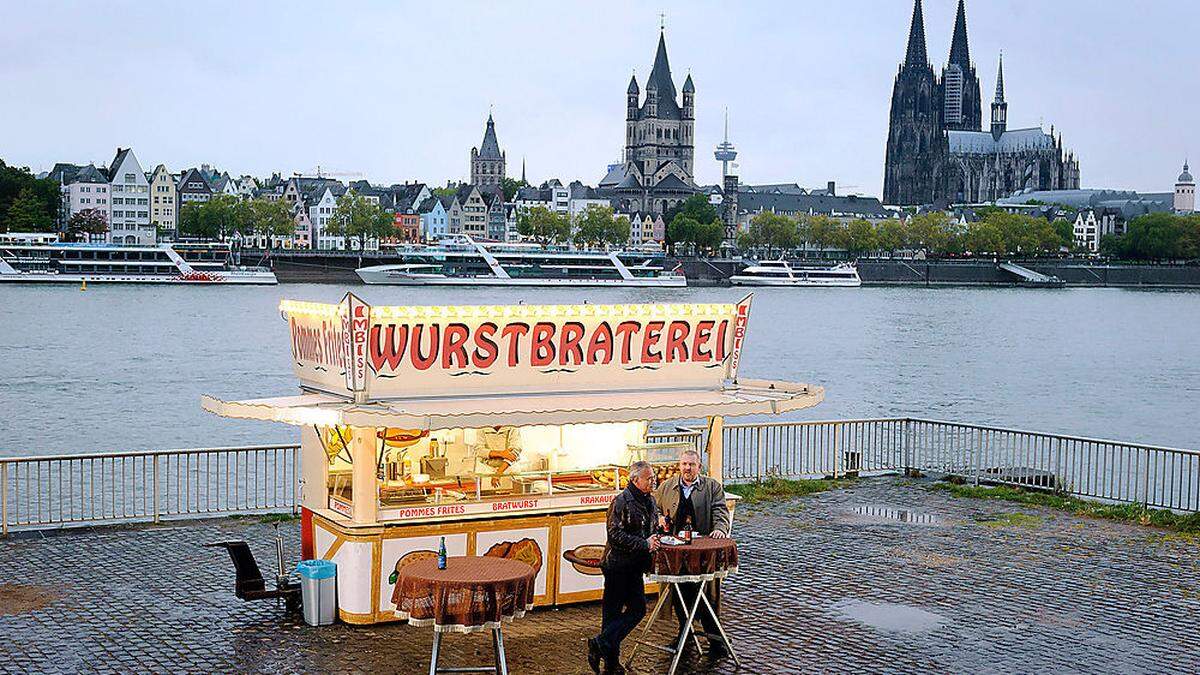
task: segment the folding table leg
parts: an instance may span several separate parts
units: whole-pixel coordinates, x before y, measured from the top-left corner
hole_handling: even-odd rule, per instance
[[[728,637],[716,612],[703,593],[700,593],[701,597],[705,606],[712,616],[720,634],[731,657],[734,661],[736,666],[740,669],[740,662],[732,643]]]
[[[673,584],[677,596],[681,607],[687,608],[687,602],[682,592],[681,585],[679,584]],[[688,631],[691,636],[695,646],[698,652],[702,652],[701,644],[698,637],[692,629],[692,624],[689,623],[687,627]],[[680,626],[681,630],[683,630],[684,626]]]
[[[438,671],[438,665],[441,639],[442,637],[442,633],[435,630],[429,674],[432,675],[437,675]]]
[[[494,653],[495,659],[495,672],[499,675],[508,675],[504,646],[501,627],[497,626],[493,630]]]
[[[647,638],[665,602],[670,595],[670,588],[673,584],[660,584],[659,595],[658,600],[648,619],[638,640],[635,641],[632,649],[627,657],[624,665],[626,669],[630,668],[639,647]]]
[[[677,643],[675,647],[675,652],[668,670],[668,675],[673,675],[676,671],[683,652],[683,648],[689,636],[695,637],[692,630],[692,626],[698,606],[703,598],[703,593],[698,593],[697,597],[688,610],[686,616],[686,623],[681,632]],[[682,594],[680,590],[680,596],[682,600]]]

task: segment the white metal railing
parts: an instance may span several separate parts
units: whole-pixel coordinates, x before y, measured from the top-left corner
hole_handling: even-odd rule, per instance
[[[915,471],[958,475],[971,481],[1052,489],[1077,497],[1193,512],[1200,511],[1200,451],[917,418],[872,419],[725,425],[723,434],[725,479],[733,482],[758,481],[768,477],[842,476],[847,474],[893,471]]]
[[[958,475],[974,482],[1046,488],[1084,498],[1193,512],[1200,511],[1200,451],[915,418],[881,418],[802,422],[732,424],[723,426],[723,479],[732,482],[759,481],[773,476],[802,477],[915,471]],[[202,515],[297,510],[299,491],[299,454],[297,445],[263,445],[259,446],[0,458],[0,528],[60,526]],[[704,430],[681,428],[673,432],[649,434],[648,443],[692,442],[703,455],[705,436]]]
[[[162,518],[275,510],[295,510],[298,504],[298,445],[263,445],[257,446],[112,453],[100,453],[0,458],[0,529],[5,535],[10,527],[34,527],[145,520],[157,522]]]

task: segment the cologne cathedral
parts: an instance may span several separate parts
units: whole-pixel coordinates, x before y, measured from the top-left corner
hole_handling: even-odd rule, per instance
[[[1079,185],[1079,161],[1062,147],[1061,135],[1044,132],[1040,127],[1008,129],[1002,63],[999,67],[990,118],[990,129],[983,130],[980,82],[970,58],[964,2],[959,0],[948,62],[938,77],[928,60],[921,0],[915,0],[905,58],[899,67],[893,90],[885,164],[884,204],[909,205],[988,202],[1025,190],[1077,189]]]

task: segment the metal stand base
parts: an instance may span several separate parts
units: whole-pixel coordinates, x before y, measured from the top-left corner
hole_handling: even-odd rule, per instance
[[[688,604],[678,582],[665,582],[659,594],[659,598],[642,632],[626,660],[624,665],[626,669],[630,668],[639,648],[643,646],[672,654],[672,660],[667,675],[675,675],[688,637],[692,639],[698,651],[702,651],[698,635],[703,634],[711,640],[717,636],[697,632],[694,627],[697,611],[702,604],[713,620],[736,668],[740,669],[740,661],[733,646],[707,596],[706,588],[707,584],[702,584],[692,602]],[[681,627],[678,638],[674,645],[660,645],[648,641],[649,634],[669,596],[673,591],[680,603],[687,611],[685,625]]]
[[[501,626],[496,626],[492,631],[494,654],[494,665],[488,666],[462,667],[438,667],[443,632],[435,631],[429,675],[435,675],[442,673],[494,673],[498,675],[508,675]]]

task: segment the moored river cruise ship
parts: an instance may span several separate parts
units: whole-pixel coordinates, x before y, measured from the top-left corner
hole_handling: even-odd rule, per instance
[[[607,252],[548,249],[534,244],[490,243],[477,242],[465,235],[459,235],[436,246],[399,248],[401,263],[359,268],[356,273],[367,284],[470,286],[543,286],[686,287],[686,278],[678,272],[665,270],[662,252],[617,251]]]
[[[61,283],[85,283],[248,284],[277,284],[277,278],[267,267],[249,267],[236,264],[238,256],[226,245],[198,243],[146,246],[124,246],[104,244],[20,243],[0,243],[0,282]]]
[[[813,287],[861,287],[861,280],[854,265],[849,263],[844,263],[829,267],[797,267],[784,260],[763,261],[750,265],[730,278],[731,284],[739,286],[790,286]]]

